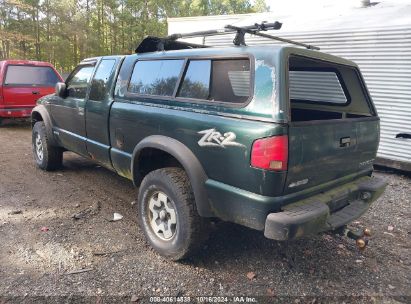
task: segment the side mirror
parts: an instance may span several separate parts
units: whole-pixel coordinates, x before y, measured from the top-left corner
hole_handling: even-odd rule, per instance
[[[57,82],[55,86],[55,91],[56,95],[62,98],[65,98],[67,96],[67,92],[66,85],[64,82]]]

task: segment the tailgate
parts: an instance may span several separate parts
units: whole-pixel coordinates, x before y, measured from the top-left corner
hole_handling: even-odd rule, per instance
[[[372,117],[361,119],[322,121],[310,124],[296,124],[289,127],[289,160],[288,171],[285,188],[286,194],[298,191],[328,182],[344,176],[368,169],[371,170],[378,146],[379,136],[377,131],[379,127],[379,121],[377,117]]]

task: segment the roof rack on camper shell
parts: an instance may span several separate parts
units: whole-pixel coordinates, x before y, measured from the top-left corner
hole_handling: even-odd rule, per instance
[[[262,22],[261,24],[256,23],[250,26],[241,26],[226,25],[223,29],[215,30],[201,31],[179,34],[173,34],[163,38],[149,36],[144,39],[135,50],[136,53],[142,53],[158,51],[177,50],[182,49],[203,48],[210,47],[206,45],[194,44],[185,42],[177,41],[178,39],[185,38],[203,37],[229,34],[236,33],[235,37],[233,40],[233,44],[237,46],[246,46],[245,37],[245,33],[249,34],[296,45],[313,50],[317,50],[321,49],[318,47],[279,37],[260,32],[270,30],[277,30],[281,28],[282,23],[276,21],[273,23]]]

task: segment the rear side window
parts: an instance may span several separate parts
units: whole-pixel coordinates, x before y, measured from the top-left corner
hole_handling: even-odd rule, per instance
[[[132,93],[147,95],[172,96],[176,87],[178,79],[184,64],[184,60],[148,60],[144,61],[137,61],[134,68],[131,78],[128,90]]]
[[[6,75],[4,83],[6,85],[11,85],[46,86],[54,86],[60,80],[53,69],[49,67],[39,66],[10,65],[7,68]]]
[[[329,71],[291,71],[289,73],[289,81],[290,99],[296,101],[303,101],[336,104],[343,105],[347,103],[348,99],[343,89],[340,79],[335,72]]]
[[[191,98],[212,101],[234,103],[244,103],[250,97],[250,64],[248,59],[232,59],[228,60],[191,60],[187,68],[177,96],[187,98]]]
[[[116,60],[106,59],[101,61],[97,69],[94,77],[91,83],[91,87],[90,92],[89,99],[96,101],[103,101],[105,98],[108,86],[108,82],[110,78],[112,70],[113,70]]]

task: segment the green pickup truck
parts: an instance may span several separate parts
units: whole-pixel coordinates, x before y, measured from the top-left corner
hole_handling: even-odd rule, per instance
[[[149,243],[158,253],[172,260],[185,258],[199,247],[206,238],[210,219],[221,219],[262,231],[267,238],[283,241],[326,231],[338,231],[363,214],[382,193],[386,185],[385,181],[371,176],[379,142],[379,119],[358,67],[351,61],[313,50],[277,45],[221,47],[193,47],[171,50],[142,52],[125,56],[107,56],[83,60],[63,83],[56,84],[56,93],[42,98],[32,112],[32,146],[36,163],[42,170],[54,170],[61,166],[64,151],[71,151],[90,159],[132,181],[138,189],[138,212],[139,222]]]

